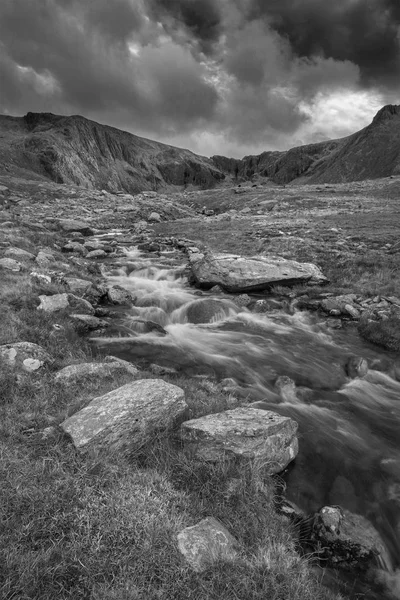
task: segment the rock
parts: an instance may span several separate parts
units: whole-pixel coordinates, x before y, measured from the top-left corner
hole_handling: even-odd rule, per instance
[[[52,363],[52,359],[48,353],[39,345],[29,342],[17,342],[13,343],[0,345],[0,359],[6,362],[10,366],[14,368],[21,368],[24,370],[31,371],[36,370],[42,366],[47,365]]]
[[[343,310],[345,312],[350,315],[353,319],[359,319],[360,315],[360,311],[353,306],[349,304],[345,304]]]
[[[213,517],[209,517],[204,519],[194,526],[186,528],[179,533],[177,537],[178,543],[178,548],[188,562],[196,572],[201,572],[213,565],[218,561],[235,561],[238,557],[238,543],[225,527]]]
[[[86,248],[80,243],[75,241],[70,241],[61,248],[61,251],[65,253],[71,252],[75,252],[81,254],[82,256],[86,256],[87,252]]]
[[[243,194],[247,192],[248,190],[248,188],[247,188],[237,187],[239,188],[234,188],[234,190],[233,190],[235,194]]]
[[[237,306],[242,307],[247,307],[252,301],[252,300],[249,295],[245,294],[241,294],[235,298],[234,301]]]
[[[54,379],[55,383],[62,385],[79,385],[84,383],[89,377],[95,377],[97,382],[112,378],[112,376],[126,373],[132,375],[132,374],[136,375],[140,372],[129,363],[126,363],[130,366],[127,368],[124,363],[128,361],[121,361],[116,360],[102,363],[82,363],[68,366],[62,369],[56,374]]]
[[[90,302],[73,294],[68,294],[68,300],[69,306],[74,312],[78,311],[80,315],[81,314],[95,315],[95,311],[94,307],[92,306]]]
[[[37,359],[31,358],[27,358],[23,360],[22,365],[23,370],[27,371],[28,372],[34,372],[38,370],[42,365],[43,367],[43,362]]]
[[[180,436],[186,447],[194,452],[196,456],[208,461],[216,462],[225,456],[233,456],[261,460],[267,468],[269,474],[281,472],[298,453],[297,423],[291,419],[272,412],[254,408],[240,407],[235,409],[216,414],[212,414],[196,419],[185,422],[181,427]]]
[[[0,270],[1,268],[15,272],[19,272],[22,268],[22,264],[19,262],[11,258],[0,258]]]
[[[108,355],[104,358],[104,362],[111,363],[117,363],[122,366],[124,367],[125,371],[132,375],[136,376],[141,371],[131,363],[130,362],[114,356],[112,355]]]
[[[51,284],[52,278],[51,280],[51,276],[40,273],[35,272],[31,272],[30,275],[31,279],[36,283],[42,285],[46,285],[44,286]]]
[[[237,313],[238,309],[234,303],[228,300],[220,300],[209,298],[194,300],[185,306],[183,310],[186,314],[187,322],[195,324],[215,322],[226,318],[229,316]]]
[[[216,285],[221,285],[229,292],[241,292],[261,290],[266,289],[274,284],[323,283],[328,282],[317,266],[311,263],[300,263],[281,258],[261,256],[245,257],[228,254],[213,254],[209,252],[202,253],[189,254],[189,262],[195,282],[202,287],[209,288]]]
[[[107,298],[111,304],[126,306],[131,306],[134,300],[134,298],[130,292],[124,288],[118,285],[108,287],[107,292]]]
[[[104,245],[100,242],[98,240],[92,239],[94,240],[89,240],[83,243],[84,246],[88,251],[89,252],[97,250],[104,250]]]
[[[101,329],[109,326],[108,322],[91,315],[83,314],[71,314],[70,317],[76,327],[78,331],[82,331],[83,332]]]
[[[8,258],[13,258],[19,260],[34,260],[35,258],[34,254],[31,253],[19,248],[15,247],[10,247],[4,252],[4,256]]]
[[[161,222],[161,218],[160,214],[156,212],[153,212],[149,215],[148,220],[150,222]]]
[[[325,506],[316,513],[310,538],[310,543],[314,546],[316,554],[327,566],[350,568],[356,568],[366,570],[375,563],[377,557],[380,556],[383,564],[390,565],[390,559],[384,544],[381,539],[379,534],[369,522],[363,516],[355,514],[336,506]]]
[[[345,370],[348,376],[352,378],[359,377],[364,377],[368,372],[368,364],[367,360],[361,357],[352,357],[348,359],[348,360],[345,366]]]
[[[293,404],[295,403],[299,403],[299,399],[297,398],[296,389],[296,385],[294,381],[290,378],[286,376],[279,376],[275,383],[275,389],[279,394],[283,402],[288,402]]]
[[[107,257],[107,253],[103,250],[102,249],[99,249],[91,251],[86,255],[86,258],[91,259],[101,259]]]
[[[64,281],[68,288],[70,292],[77,294],[81,294],[83,295],[88,292],[93,285],[91,281],[75,278],[65,277]]]
[[[89,236],[94,235],[94,231],[86,222],[69,219],[59,219],[58,223],[61,229],[66,232],[78,232],[84,236]]]
[[[217,294],[222,294],[224,293],[224,289],[219,285],[216,285],[211,288],[210,288],[209,292]]]
[[[180,388],[160,380],[139,380],[127,384],[91,401],[90,404],[69,418],[61,424],[62,429],[72,437],[75,446],[80,449],[86,449],[91,447],[104,448],[114,451],[128,452],[141,447],[147,442],[154,438],[156,432],[171,428],[176,422],[187,410],[187,405],[184,399],[184,391]]]
[[[39,295],[40,304],[36,309],[49,313],[58,312],[56,311],[64,310],[69,307],[68,293],[62,293],[49,296],[45,295]]]
[[[175,369],[167,367],[152,363],[151,365],[150,363],[149,369],[153,374],[159,376],[171,375],[175,375],[178,373]]]
[[[50,252],[44,251],[40,250],[42,251],[39,251],[35,259],[35,261],[40,267],[44,268],[49,267],[52,261],[54,261],[54,257]]]

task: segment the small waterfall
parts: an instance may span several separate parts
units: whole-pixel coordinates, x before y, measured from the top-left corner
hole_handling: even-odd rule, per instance
[[[374,524],[385,540],[395,567],[400,563],[400,384],[387,374],[371,369],[364,378],[348,379],[344,367],[347,359],[354,355],[363,356],[372,364],[385,353],[362,342],[353,330],[331,330],[317,315],[304,312],[289,314],[283,311],[255,314],[237,305],[234,298],[196,291],[189,286],[182,267],[168,254],[151,260],[134,249],[126,251],[126,261],[104,273],[112,283],[123,286],[136,297],[135,306],[125,311],[119,336],[94,339],[99,348],[127,359],[140,358],[189,373],[198,372],[211,373],[218,379],[231,378],[232,390],[248,401],[257,401],[260,406],[293,417],[299,424],[301,452],[286,474],[287,495],[304,509],[311,512],[326,504],[337,504],[365,516]],[[290,377],[296,384],[295,392],[281,394],[275,385],[278,377]]]

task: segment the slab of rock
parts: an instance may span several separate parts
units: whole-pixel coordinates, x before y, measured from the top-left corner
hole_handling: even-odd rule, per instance
[[[86,248],[80,243],[76,241],[70,241],[62,247],[61,251],[65,253],[71,252],[75,252],[82,255],[82,256],[86,256],[87,252]]]
[[[58,312],[56,311],[64,310],[69,307],[68,293],[61,293],[63,294],[45,295],[39,295],[40,304],[36,309],[49,313]]]
[[[69,418],[61,424],[62,429],[72,437],[75,446],[80,449],[86,449],[91,447],[104,448],[126,452],[140,447],[151,439],[157,431],[169,429],[187,410],[187,405],[184,399],[184,391],[178,387],[160,380],[139,380],[127,384],[91,401],[90,404]]]
[[[107,253],[103,250],[101,249],[97,249],[89,252],[88,253],[86,256],[86,258],[91,259],[101,259],[107,257]]]
[[[266,289],[272,285],[285,284],[297,284],[304,283],[321,284],[329,282],[317,266],[311,263],[300,263],[282,258],[261,256],[246,257],[230,254],[213,254],[209,252],[203,253],[189,253],[189,262],[195,283],[202,287],[211,288],[216,285],[220,285],[226,290],[232,292],[239,292],[254,291]]]
[[[4,256],[9,258],[13,258],[17,260],[34,260],[35,258],[34,254],[31,253],[22,249],[15,247],[10,247],[4,252]]]
[[[35,259],[35,261],[40,267],[44,268],[49,267],[52,261],[54,261],[54,257],[50,252],[44,251],[40,250],[42,251],[39,251]]]
[[[222,524],[213,517],[209,517],[204,519],[194,526],[186,528],[179,533],[177,537],[178,543],[178,548],[188,562],[196,572],[201,572],[213,565],[218,561],[235,561],[238,557],[238,542]]]
[[[0,258],[0,269],[2,268],[8,270],[16,272],[19,272],[22,268],[22,264],[14,259],[5,257],[6,258]]]
[[[40,346],[34,343],[28,342],[16,342],[14,343],[0,345],[0,358],[12,368],[21,368],[27,371],[32,371],[36,370],[44,365],[51,364],[52,360],[51,356]]]
[[[124,373],[137,375],[140,372],[128,362],[129,367],[125,366],[124,361],[113,360],[113,361],[101,363],[83,363],[70,365],[60,370],[55,376],[54,380],[57,384],[64,385],[70,385],[83,384],[88,378],[93,377],[98,381],[109,379],[114,375],[124,374]]]
[[[104,320],[94,316],[86,314],[71,314],[70,317],[76,327],[79,331],[91,331],[101,329],[109,326],[108,322]]]
[[[104,358],[104,362],[111,363],[118,363],[118,364],[123,366],[125,370],[125,371],[132,375],[136,376],[141,371],[131,363],[130,362],[112,355],[108,355]]]
[[[69,219],[59,219],[58,223],[61,229],[66,232],[78,232],[85,236],[89,236],[94,235],[93,229],[86,223],[82,221],[75,220]]]
[[[180,432],[180,436],[186,448],[193,451],[195,455],[207,461],[215,462],[225,457],[231,456],[262,460],[270,474],[281,472],[298,454],[297,423],[291,419],[272,412],[254,408],[240,407],[235,409],[216,414],[212,414],[183,423]]]
[[[91,281],[81,279],[72,277],[67,277],[63,280],[67,286],[69,291],[73,293],[82,294],[82,295],[89,291],[92,286],[93,285]]]
[[[134,298],[130,292],[121,286],[116,285],[108,288],[107,291],[107,298],[109,302],[116,305],[120,305],[131,306],[134,300]]]
[[[80,314],[95,315],[95,310],[91,303],[87,300],[83,298],[77,296],[73,294],[68,294],[68,300],[69,306],[74,312],[78,312]]]

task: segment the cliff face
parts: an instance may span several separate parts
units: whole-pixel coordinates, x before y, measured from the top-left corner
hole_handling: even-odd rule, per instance
[[[284,152],[272,151],[237,159],[215,156],[209,159],[188,151],[145,139],[117,129],[99,124],[79,116],[66,117],[45,113],[29,113],[23,118],[0,116],[0,171],[16,172],[50,178],[59,183],[68,183],[112,191],[123,190],[133,193],[143,190],[192,185],[204,188],[210,188],[221,182],[228,176],[236,180],[249,180],[255,175],[270,178],[273,182],[284,184],[294,181],[301,183],[334,183],[377,178],[400,174],[400,106],[387,105],[379,111],[369,126],[346,138],[297,147]]]
[[[183,186],[191,184],[201,187],[211,187],[226,177],[209,159],[196,155],[192,152],[145,139],[117,129],[99,124],[79,116],[64,117],[46,113],[29,113],[23,118],[2,117],[0,121],[0,148],[3,166],[16,166],[49,178],[59,183],[70,183],[91,188],[103,188],[111,191],[124,190],[133,194],[142,190],[159,189],[171,185]]]

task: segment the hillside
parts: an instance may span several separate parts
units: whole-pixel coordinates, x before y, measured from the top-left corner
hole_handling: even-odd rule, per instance
[[[49,178],[58,183],[74,184],[88,188],[105,189],[109,191],[123,190],[134,193],[144,190],[164,189],[171,185],[183,186],[191,184],[201,187],[211,187],[224,178],[224,174],[220,172],[210,160],[196,155],[189,151],[148,140],[114,128],[96,123],[80,116],[63,117],[47,113],[29,113],[23,117],[0,116],[0,172],[24,175],[34,173],[39,176]]]
[[[142,138],[114,128],[96,123],[80,116],[63,117],[47,113],[29,113],[23,117],[0,116],[0,173],[45,178],[61,183],[73,184],[94,189],[105,189],[112,192],[123,190],[133,194],[145,190],[168,190],[170,186],[212,188],[228,178],[237,182],[249,180],[255,177],[266,177],[277,184],[300,183],[337,183],[379,178],[400,174],[400,106],[389,105],[382,108],[367,127],[345,138],[296,147],[286,151],[271,151],[238,159],[214,156],[210,159],[179,148]]]
[[[257,156],[247,156],[240,160],[214,156],[213,161],[222,170],[238,177],[249,178],[255,175],[267,176],[277,183],[285,184],[295,180],[299,183],[340,183],[385,177],[400,174],[400,106],[387,105],[378,112],[370,125],[347,137],[293,148],[285,152],[265,152]]]

